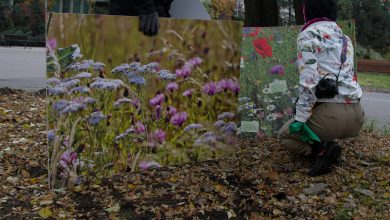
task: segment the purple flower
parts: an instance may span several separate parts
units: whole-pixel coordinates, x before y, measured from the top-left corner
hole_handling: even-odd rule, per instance
[[[284,75],[285,71],[283,66],[281,65],[277,65],[271,68],[271,74],[275,74]]]
[[[145,85],[146,83],[146,81],[144,77],[140,76],[135,76],[131,78],[130,77],[129,82],[130,84],[141,85]]]
[[[126,73],[126,75],[129,79],[130,78],[138,76],[136,72],[132,71],[130,71]]]
[[[56,85],[60,83],[60,80],[58,78],[52,77],[53,78],[49,78],[46,83],[49,85]]]
[[[56,134],[55,130],[50,130],[50,132],[49,130],[47,134],[48,140],[49,142],[53,142],[55,140],[56,136]]]
[[[76,164],[77,154],[78,153],[68,150],[67,150],[61,155],[60,160],[60,164],[64,169],[68,169]]]
[[[228,90],[230,90],[237,95],[239,93],[240,89],[240,88],[239,84],[234,81],[231,79],[225,80],[227,79],[224,79],[222,80],[217,83],[219,88],[222,90],[224,90],[226,92]]]
[[[141,63],[137,62],[134,62],[130,63],[128,67],[129,67],[129,69],[134,71],[141,67],[143,65]]]
[[[56,102],[56,104],[55,102],[53,106],[54,110],[56,110],[58,112],[62,111],[64,108],[70,104],[70,102],[66,100],[60,100]]]
[[[165,140],[166,138],[166,134],[163,130],[159,129],[155,131],[154,133],[154,137],[161,145]]]
[[[51,95],[56,95],[56,96],[64,94],[67,92],[67,89],[63,87],[57,86],[53,88],[49,88],[48,90],[48,94]]]
[[[103,71],[106,66],[104,63],[100,62],[94,62],[92,66],[95,71]]]
[[[154,161],[141,161],[139,164],[139,168],[142,170],[146,170],[152,168],[158,168],[162,166],[158,163]]]
[[[68,94],[79,93],[89,93],[90,91],[91,90],[87,87],[83,86],[79,87],[76,87],[72,89],[68,92]]]
[[[177,109],[175,107],[171,106],[168,107],[168,113],[167,111],[168,115],[169,117],[170,115],[170,117],[177,113]]]
[[[88,121],[89,124],[93,126],[98,125],[100,122],[101,121],[105,119],[106,117],[101,111],[97,111],[97,112],[92,113]]]
[[[147,64],[145,69],[146,69],[147,72],[151,72],[153,73],[157,72],[160,68],[159,64],[155,62],[153,62],[148,64]]]
[[[96,103],[96,99],[88,97],[84,99],[83,102],[85,104],[92,104]]]
[[[224,120],[226,118],[231,119],[235,117],[235,114],[230,112],[225,112],[219,115],[218,116],[218,120]]]
[[[114,103],[114,107],[118,107],[125,103],[131,103],[132,101],[133,100],[126,98],[122,98],[124,99],[119,99]]]
[[[81,73],[80,73],[73,77],[73,78],[77,79],[90,78],[92,77],[92,74],[87,72],[83,72]]]
[[[77,112],[82,110],[85,109],[86,106],[82,103],[77,103],[73,102],[71,103],[64,108],[60,113],[61,115],[64,114],[68,114]]]
[[[186,78],[190,75],[192,71],[191,67],[189,63],[186,63],[181,69],[177,69],[176,72],[176,74],[177,76]]]
[[[77,86],[80,81],[79,79],[67,79],[65,80],[64,80],[57,86],[62,87],[67,88],[67,89]]]
[[[225,122],[221,120],[219,120],[214,123],[214,127],[218,128],[222,128],[225,124]]]
[[[115,90],[122,87],[124,84],[122,81],[117,79],[113,80],[109,79],[105,79],[97,78],[90,86],[90,88],[104,90]]]
[[[237,131],[237,127],[236,123],[232,122],[230,122],[226,124],[221,128],[221,131],[229,136],[231,136],[235,135]]]
[[[51,50],[55,50],[57,47],[57,40],[55,38],[51,38],[53,39],[49,39],[47,42],[48,47],[49,46]]]
[[[201,129],[204,127],[200,124],[191,124],[187,126],[184,128],[185,133],[186,132],[187,132],[191,130],[196,130]]]
[[[166,70],[161,70],[160,72],[159,70],[158,76],[160,79],[165,80],[176,80],[176,75],[171,73],[170,71]]]
[[[166,88],[166,90],[170,91],[168,92],[173,92],[179,89],[179,85],[177,83],[173,82],[172,82],[168,84]]]
[[[192,97],[193,92],[194,90],[193,89],[189,89],[183,92],[183,96],[188,97]]]
[[[201,146],[206,144],[210,145],[214,145],[217,141],[217,136],[212,132],[207,132],[202,135],[194,142],[194,146]]]
[[[137,122],[136,125],[136,130],[135,128],[136,133],[140,134],[145,132],[146,129],[145,128],[144,124],[141,122]]]
[[[217,84],[218,83],[212,82],[205,84],[203,87],[202,91],[206,94],[210,96],[212,96],[218,93],[219,91],[220,93],[220,89]]]
[[[200,65],[203,61],[204,60],[198,57],[194,57],[196,58],[191,59],[188,61],[192,66],[196,66]]]
[[[170,121],[173,125],[181,127],[187,119],[187,113],[185,112],[181,112],[174,114]]]
[[[157,95],[153,98],[151,99],[149,103],[150,103],[151,106],[154,106],[161,105],[164,100],[164,94],[159,94]]]
[[[126,63],[125,63],[121,64],[121,65],[114,68],[111,72],[112,74],[121,73],[123,73],[121,74],[128,72],[126,71],[130,70],[130,65]]]

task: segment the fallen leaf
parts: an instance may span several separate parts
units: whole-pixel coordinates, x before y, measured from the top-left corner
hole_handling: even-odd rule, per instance
[[[113,206],[109,208],[108,208],[104,210],[110,213],[116,213],[120,211],[120,206],[118,203]]]
[[[43,208],[38,212],[39,216],[40,216],[45,219],[51,217],[52,215],[52,211],[48,208]]]

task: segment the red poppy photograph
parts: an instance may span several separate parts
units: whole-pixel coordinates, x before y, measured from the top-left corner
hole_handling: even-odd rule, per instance
[[[253,41],[253,46],[254,46],[256,51],[263,59],[267,57],[272,57],[272,48],[268,43],[267,39],[265,38],[260,38]]]

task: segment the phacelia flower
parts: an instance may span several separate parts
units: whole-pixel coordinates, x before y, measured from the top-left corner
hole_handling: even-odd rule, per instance
[[[166,88],[169,92],[173,92],[179,89],[179,85],[177,83],[173,82],[172,82],[168,84]]]
[[[225,112],[219,115],[218,116],[218,120],[224,120],[226,118],[231,119],[235,117],[235,114],[230,112]]]
[[[90,88],[104,90],[115,90],[122,87],[124,84],[122,81],[117,79],[113,80],[109,79],[105,79],[97,78],[90,86]]]
[[[161,70],[160,72],[159,70],[158,76],[160,79],[165,80],[176,80],[176,75],[171,73],[170,71],[166,70]]]
[[[161,105],[164,100],[164,94],[159,94],[157,95],[153,98],[151,99],[149,103],[150,103],[151,106],[154,106]]]
[[[187,126],[184,128],[185,133],[186,132],[189,132],[191,130],[198,130],[203,128],[204,127],[200,124],[191,124]]]
[[[170,105],[167,109],[167,112],[168,116],[172,116],[177,113],[177,109],[175,107],[171,106]]]
[[[66,92],[67,94],[67,89],[63,87],[57,86],[53,88],[49,88],[48,90],[48,94],[51,95],[56,95],[56,96],[65,94]]]
[[[181,127],[187,119],[187,113],[185,112],[179,112],[172,116],[172,117],[170,121],[173,125]]]
[[[221,131],[225,134],[229,136],[236,134],[237,130],[237,126],[236,123],[232,122],[230,122],[226,124],[222,127]]]
[[[118,107],[122,105],[123,104],[127,103],[131,103],[133,101],[131,99],[125,98],[121,98],[123,99],[118,99],[113,105],[115,106],[113,107]]]
[[[57,85],[61,82],[60,81],[58,78],[52,77],[53,78],[49,78],[46,83],[49,85],[54,86],[52,85]]]
[[[222,128],[225,124],[226,123],[222,120],[219,120],[214,123],[214,127],[218,128]]]
[[[140,76],[136,76],[129,78],[129,82],[130,84],[141,85],[145,85],[146,83],[146,81],[144,77]]]
[[[88,97],[84,99],[83,102],[85,104],[95,104],[96,103],[96,99]]]
[[[50,132],[49,130],[47,134],[48,140],[49,142],[53,142],[55,140],[56,136],[56,134],[55,130],[50,130]]]
[[[92,66],[95,71],[103,71],[105,69],[106,65],[104,63],[100,62],[94,62]]]
[[[94,126],[98,124],[107,117],[100,111],[98,111],[93,113],[92,113],[88,121],[89,124]]]
[[[73,102],[71,103],[64,108],[60,113],[61,115],[64,114],[68,114],[77,112],[83,110],[86,106],[82,103],[77,103]]]
[[[118,66],[113,69],[112,69],[111,73],[113,74],[122,73],[122,74],[128,72],[129,69],[130,71],[130,65],[126,63],[124,63]]]
[[[63,110],[64,108],[70,104],[70,102],[66,100],[61,100],[57,101],[56,103],[54,103],[53,107],[55,111],[59,112]]]
[[[130,70],[134,71],[141,67],[143,65],[139,62],[133,62],[131,63],[130,63],[128,67],[129,67]]]
[[[75,87],[68,92],[68,94],[79,93],[89,93],[90,91],[91,90],[87,87],[83,86],[79,87]]]
[[[77,86],[80,82],[80,80],[78,79],[68,79],[70,80],[65,80],[61,82],[58,86],[61,87],[67,88],[67,89]]]
[[[74,76],[73,78],[77,79],[90,78],[92,77],[92,74],[87,72],[83,72],[81,73],[80,73]]]

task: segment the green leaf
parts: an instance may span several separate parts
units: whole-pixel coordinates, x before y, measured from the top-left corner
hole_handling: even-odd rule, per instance
[[[117,204],[109,208],[105,209],[105,211],[107,211],[109,213],[118,213],[120,211],[120,207],[119,204]]]
[[[316,59],[311,59],[307,60],[305,64],[309,65],[313,65],[313,64],[317,63]]]
[[[312,48],[306,45],[307,46],[304,46],[301,50],[301,52],[313,52]]]
[[[60,48],[56,51],[56,55],[59,65],[60,63],[61,70],[63,70],[67,68],[69,66],[79,57],[81,57],[79,45],[75,44],[71,46],[66,48]]]

